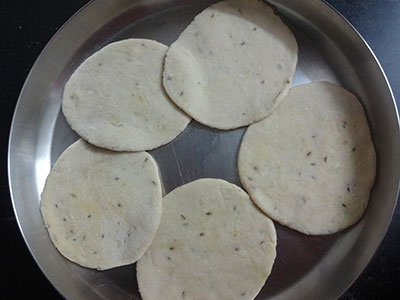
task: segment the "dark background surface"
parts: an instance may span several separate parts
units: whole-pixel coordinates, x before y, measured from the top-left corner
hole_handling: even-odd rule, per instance
[[[65,21],[88,1],[82,0],[0,0],[0,136],[1,140],[0,153],[1,157],[0,190],[0,299],[63,299],[40,271],[29,252],[19,231],[10,200],[7,176],[7,150],[9,130],[16,101],[25,79],[36,58],[49,40]],[[346,17],[362,35],[374,51],[387,75],[396,98],[400,99],[400,0],[328,0],[328,2]],[[359,299],[400,299],[400,209],[399,204],[394,215],[390,229],[372,261],[352,287],[343,295],[342,300]]]

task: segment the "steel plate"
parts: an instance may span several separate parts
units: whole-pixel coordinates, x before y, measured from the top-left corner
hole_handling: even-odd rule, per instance
[[[122,0],[97,0],[89,3],[62,27],[44,49],[30,72],[20,96],[15,113],[10,136],[9,151],[9,179],[15,213],[27,245],[42,271],[66,299],[140,299],[135,276],[135,265],[100,272],[83,268],[63,258],[52,244],[43,225],[39,209],[40,193],[52,165],[63,150],[78,138],[67,124],[60,110],[61,96],[64,84],[74,70],[83,60],[108,43],[128,37],[150,38],[169,45],[199,12],[214,1],[194,0],[150,0],[144,1]],[[293,85],[319,80],[326,80],[340,84],[354,93],[360,98],[367,113],[378,155],[378,169],[377,180],[371,196],[370,204],[363,219],[356,225],[342,232],[328,236],[306,236],[276,224],[278,236],[278,256],[271,275],[257,299],[333,299],[339,297],[357,277],[371,259],[387,230],[397,198],[400,172],[399,153],[399,127],[396,106],[385,76],[371,51],[359,35],[343,18],[324,2],[315,0],[306,1],[272,0],[271,4],[276,8],[295,33],[299,46],[299,61],[294,78]],[[220,131],[207,128],[193,121],[190,126],[172,143],[151,152],[160,166],[165,192],[198,178],[207,177],[221,178],[240,185],[236,165],[238,147],[244,130]]]

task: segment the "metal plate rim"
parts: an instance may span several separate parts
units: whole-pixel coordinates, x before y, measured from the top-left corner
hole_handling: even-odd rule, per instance
[[[400,132],[400,117],[398,108],[392,88],[385,72],[382,66],[374,52],[369,44],[360,33],[346,17],[342,14],[334,7],[325,0],[320,0],[339,16],[352,30],[357,36],[367,49],[369,53],[373,58],[375,63],[378,67],[385,80],[386,86],[391,96],[393,108],[396,114],[397,128]],[[385,235],[381,236],[379,242],[373,252],[374,253],[369,262],[363,268],[359,270],[357,275],[348,285],[341,295],[343,295],[357,280],[364,271],[375,256],[389,229],[396,209],[400,192],[400,179],[397,184],[396,199],[392,209],[390,218],[387,223],[385,230]]]
[[[19,94],[13,114],[12,121],[10,127],[8,142],[7,152],[7,171],[9,191],[12,205],[13,211],[16,217],[16,221],[18,226],[19,231],[22,236],[24,242],[36,264],[39,268],[42,273],[57,291],[64,297],[64,294],[56,283],[44,270],[42,266],[39,262],[37,258],[34,254],[28,242],[23,229],[21,223],[16,206],[14,193],[13,192],[13,186],[11,176],[11,149],[12,141],[14,137],[13,133],[15,129],[15,121],[17,113],[20,108],[23,94],[27,84],[39,61],[44,56],[46,51],[52,43],[56,38],[59,33],[79,14],[88,7],[93,4],[97,0],[91,0],[84,5],[77,11],[73,15],[69,17],[67,21],[61,25],[61,26],[49,40],[36,59],[31,68],[26,78]]]

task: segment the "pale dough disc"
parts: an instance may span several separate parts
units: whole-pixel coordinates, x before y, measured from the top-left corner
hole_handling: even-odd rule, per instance
[[[176,42],[173,43],[167,52],[163,77],[164,86],[171,99],[183,110],[199,122],[210,127],[226,130],[245,126],[264,118],[272,112],[286,94],[297,62],[298,47],[293,34],[272,9],[262,1],[252,0],[243,1],[234,0],[220,2],[206,9],[195,17],[194,21],[185,29]]]
[[[69,124],[84,139],[97,146],[118,151],[138,151],[156,148],[169,142],[185,129],[191,119],[176,107],[169,99],[162,86],[162,67],[167,46],[151,40],[135,39],[129,39],[110,44],[101,49],[81,64],[68,81],[64,90],[62,105],[63,112]]]
[[[161,224],[151,246],[142,258],[137,262],[137,278],[141,295],[144,300],[174,300],[178,299],[209,300],[253,299],[263,286],[270,273],[276,254],[276,232],[272,221],[257,209],[244,191],[235,185],[219,179],[201,179],[175,189],[164,198]]]
[[[141,257],[150,245],[160,223],[162,207],[162,198],[161,185],[157,167],[153,158],[145,152],[129,153],[119,153],[95,147],[80,139],[68,148],[59,158],[53,167],[47,179],[41,198],[41,212],[45,225],[56,248],[68,259],[83,266],[102,270],[133,263]]]
[[[367,120],[361,104],[355,96],[341,87],[325,82],[316,82],[295,87],[289,91],[288,95],[274,113],[264,120],[250,126],[243,137],[239,152],[238,165],[241,182],[257,205],[269,216],[282,224],[307,234],[330,234],[341,230],[357,222],[362,216],[368,204],[370,191],[374,182],[376,171],[376,156]]]

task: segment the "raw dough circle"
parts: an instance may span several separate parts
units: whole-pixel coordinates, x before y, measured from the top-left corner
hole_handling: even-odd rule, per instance
[[[361,104],[355,96],[343,88],[327,82],[316,82],[295,87],[289,91],[288,95],[274,113],[264,120],[249,126],[243,138],[239,152],[238,165],[241,182],[257,205],[270,217],[282,224],[307,234],[330,234],[341,230],[357,222],[362,216],[367,206],[370,192],[374,182],[376,171],[376,154],[371,138],[369,126]]]
[[[298,49],[296,41],[291,31],[274,12],[271,8],[262,1],[253,0],[243,1],[223,1],[209,7],[195,17],[194,21],[185,29],[176,42],[173,43],[167,52],[163,77],[164,86],[171,99],[183,110],[199,122],[205,125],[220,129],[232,129],[245,126],[264,118],[273,111],[287,92],[296,66]]]
[[[256,208],[244,191],[235,185],[219,179],[201,179],[179,187],[169,193],[164,199],[161,225],[151,246],[142,258],[137,262],[137,276],[140,292],[144,300],[209,299],[229,300],[234,299],[254,299],[264,284],[271,271],[276,254],[276,234],[273,222]]]
[[[41,198],[41,212],[45,225],[56,248],[68,259],[85,267],[102,270],[133,263],[141,257],[150,245],[160,223],[162,207],[162,198],[161,185],[157,167],[153,158],[145,152],[129,153],[119,153],[95,147],[80,139],[68,148],[59,158],[54,165],[47,179]]]
[[[83,62],[73,74],[65,86],[62,104],[62,110],[70,126],[83,138],[96,146],[119,151],[134,151],[151,150],[169,142],[185,129],[191,119],[174,105],[169,99],[162,86],[162,73],[163,63],[167,46],[154,41],[141,39],[128,39],[107,45]]]

